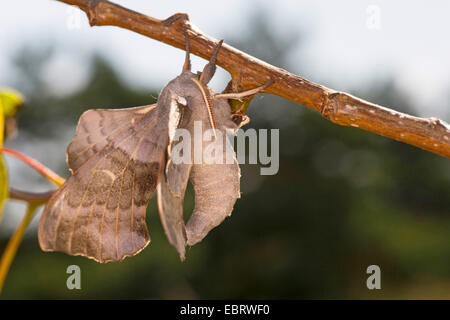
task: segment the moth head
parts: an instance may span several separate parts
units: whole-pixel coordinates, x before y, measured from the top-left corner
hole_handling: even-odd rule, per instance
[[[179,109],[185,107],[198,115],[203,114],[202,110],[206,110],[209,121],[216,135],[216,126],[210,95],[215,93],[207,87],[207,85],[215,73],[216,67],[216,58],[224,40],[219,41],[213,51],[211,58],[202,71],[195,74],[191,72],[189,37],[186,32],[186,55],[185,62],[183,66],[182,73],[168,84],[167,88],[170,98],[170,106],[169,125],[172,133],[179,126],[182,116],[180,116],[184,111]],[[199,109],[206,107],[206,109]]]

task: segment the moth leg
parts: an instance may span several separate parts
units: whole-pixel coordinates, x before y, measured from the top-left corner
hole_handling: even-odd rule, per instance
[[[238,128],[240,128],[250,122],[250,118],[239,110],[238,111],[232,114],[230,118],[237,126],[238,124]]]
[[[185,31],[185,49],[186,53],[185,60],[183,67],[183,72],[192,70],[191,69],[190,52],[189,36],[187,31]]]
[[[214,98],[230,99],[242,101],[243,98],[257,94],[271,85],[274,81],[270,79],[263,85],[255,88],[241,92],[231,93],[223,93],[214,95]]]
[[[209,62],[204,68],[200,76],[200,80],[204,85],[208,84],[214,75],[216,70],[216,59],[218,52],[221,47],[223,43],[223,40],[220,40],[218,44],[216,46],[211,57]]]
[[[239,126],[240,127],[241,127],[249,123],[250,121],[250,117],[249,117],[245,115],[243,115],[242,118],[241,122]]]

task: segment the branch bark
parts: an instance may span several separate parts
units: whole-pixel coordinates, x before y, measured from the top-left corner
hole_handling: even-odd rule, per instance
[[[241,86],[246,89],[262,85],[270,78],[275,82],[263,92],[277,95],[313,109],[332,122],[339,125],[356,127],[421,148],[428,151],[450,158],[450,126],[438,118],[421,118],[398,112],[363,100],[346,93],[333,90],[312,82],[255,58],[224,43],[217,57],[217,64],[225,69],[231,74],[233,82],[237,82],[241,76]],[[91,26],[100,26],[107,25],[116,26],[130,30],[184,50],[185,40],[185,31],[189,33],[191,53],[208,60],[218,40],[203,33],[190,22],[187,14],[178,13],[164,20],[157,19],[141,14],[104,0],[57,0],[64,3],[77,6],[87,14]]]

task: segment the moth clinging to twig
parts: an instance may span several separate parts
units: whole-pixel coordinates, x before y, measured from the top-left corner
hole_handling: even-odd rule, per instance
[[[200,73],[195,74],[190,71],[189,39],[186,33],[186,57],[182,73],[163,88],[156,105],[122,109],[98,109],[86,111],[80,118],[75,136],[67,150],[67,162],[73,175],[55,193],[47,203],[40,222],[38,235],[41,248],[45,251],[60,251],[72,255],[83,255],[99,262],[120,261],[141,251],[150,241],[146,224],[146,207],[156,188],[158,207],[163,226],[169,241],[178,251],[180,258],[184,261],[186,245],[194,245],[203,239],[209,231],[220,224],[231,212],[236,200],[240,195],[240,170],[233,150],[231,162],[225,159],[230,142],[225,135],[227,130],[235,131],[243,117],[238,117],[239,121],[233,116],[228,99],[238,99],[256,94],[268,86],[271,82],[252,90],[236,93],[217,94],[207,86],[216,71],[215,63],[222,41],[217,44],[209,62]],[[224,160],[211,163],[202,158],[198,161],[193,153],[182,155],[189,160],[181,163],[173,160],[173,151],[185,140],[177,139],[177,133],[183,130],[191,135],[190,147],[200,143],[203,150],[220,142],[228,148],[216,149],[215,158]],[[183,219],[183,203],[188,179],[192,184],[195,195],[195,208],[186,226]],[[213,136],[209,141],[205,141],[202,134],[195,134],[196,124],[213,131]]]

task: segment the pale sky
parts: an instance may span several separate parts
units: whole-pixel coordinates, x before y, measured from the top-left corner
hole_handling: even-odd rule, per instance
[[[420,112],[427,116],[443,116],[448,110],[450,81],[450,18],[450,1],[376,1],[355,0],[281,1],[171,1],[117,0],[118,4],[163,20],[177,11],[189,13],[191,21],[206,33],[216,38],[231,37],[237,40],[248,24],[248,19],[255,7],[270,8],[270,26],[281,33],[297,28],[299,32],[306,35],[300,48],[291,54],[289,66],[279,66],[296,73],[296,61],[307,67],[302,76],[339,90],[349,90],[365,82],[393,75],[399,87],[412,96],[421,108]],[[17,0],[2,2],[0,13],[0,85],[7,83],[12,74],[8,59],[16,49],[27,43],[34,45],[55,43],[62,51],[53,57],[44,75],[53,83],[55,92],[64,93],[75,90],[85,82],[88,75],[84,60],[92,52],[100,52],[108,57],[129,83],[145,87],[161,87],[178,73],[183,59],[183,52],[156,41],[116,27],[100,27],[90,28],[84,14],[62,3],[50,0]],[[203,59],[194,59],[194,68],[200,69],[204,63]],[[222,86],[226,79],[222,76],[215,85]]]

